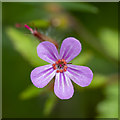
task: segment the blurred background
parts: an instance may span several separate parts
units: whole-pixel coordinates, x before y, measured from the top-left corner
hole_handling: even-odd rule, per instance
[[[2,44],[2,85],[3,91],[2,100],[3,118],[96,118],[118,118],[118,64],[120,61],[118,61],[118,3],[76,3],[72,2],[66,3],[67,2],[47,3],[41,3],[43,2],[35,3],[14,3],[16,2],[11,3],[2,3],[2,21],[3,25],[2,34],[3,39]],[[63,40],[67,37],[72,36],[76,38],[81,42],[82,46],[82,50],[79,56],[72,60],[72,64],[87,66],[91,68],[94,74],[93,82],[87,87],[81,87],[73,83],[74,85],[75,92],[72,98],[68,100],[61,100],[55,96],[53,90],[49,90],[47,86],[41,89],[36,88],[32,83],[30,79],[30,73],[35,67],[44,65],[48,63],[40,59],[37,55],[36,48],[40,41],[31,34],[28,30],[23,27],[24,24],[27,24],[34,29],[36,28],[41,33],[57,41],[60,47]]]

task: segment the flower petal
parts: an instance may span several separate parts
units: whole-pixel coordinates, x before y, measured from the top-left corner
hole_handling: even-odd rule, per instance
[[[76,39],[72,37],[67,37],[69,38],[66,38],[63,42],[61,46],[60,53],[60,55],[61,59],[65,59],[67,63],[68,62],[70,61],[74,58],[80,53],[81,49],[81,43]]]
[[[31,78],[32,82],[36,87],[41,88],[42,88],[48,84],[55,75],[55,70],[53,70],[53,68],[51,64],[49,65],[41,66],[34,69],[31,73]]]
[[[84,66],[72,65],[69,64],[67,65],[68,67],[66,72],[67,74],[70,78],[71,79],[77,84],[83,87],[88,86],[91,82],[93,78],[93,73],[90,68]]]
[[[57,50],[54,44],[47,41],[40,43],[37,48],[37,52],[39,57],[44,60],[50,63],[53,63],[59,59],[58,51]]]
[[[61,99],[68,99],[72,97],[74,92],[74,90],[71,80],[67,77],[65,73],[57,73],[56,75],[54,87],[54,91],[57,97],[59,97]]]

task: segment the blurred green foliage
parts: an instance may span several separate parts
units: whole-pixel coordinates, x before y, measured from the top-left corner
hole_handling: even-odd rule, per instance
[[[117,84],[118,78],[117,79],[118,71],[118,17],[117,10],[118,4],[116,3],[61,3],[42,3],[3,3],[3,69],[3,117],[22,117],[37,118],[41,117],[64,118],[70,117],[73,118],[113,118],[118,117],[118,94],[117,92],[118,88]],[[30,77],[31,70],[38,66],[44,65],[48,63],[39,58],[37,54],[36,48],[39,43],[39,41],[34,37],[24,28],[15,28],[15,23],[25,24],[29,24],[34,30],[35,26],[41,32],[54,39],[59,43],[59,47],[65,37],[73,36],[80,40],[82,46],[82,50],[79,56],[71,61],[74,64],[87,66],[91,68],[94,74],[94,78],[89,87],[82,88],[74,83],[75,94],[71,99],[67,100],[61,100],[56,97],[53,91],[50,91],[47,86],[41,89],[36,88],[31,82]]]
[[[43,112],[45,116],[51,115],[50,114],[51,112],[55,106],[57,101],[57,97],[52,93],[50,93],[49,96],[46,101]]]
[[[118,118],[118,85],[114,84],[111,85],[106,87],[105,91],[106,99],[103,101],[98,105],[98,109],[100,113],[101,114],[97,117],[104,118]]]
[[[30,99],[43,93],[47,91],[48,92],[46,89],[39,89],[36,87],[32,85],[33,86],[30,86],[21,93],[20,94],[19,96],[21,100],[25,100]]]
[[[9,36],[11,38],[12,42],[13,43],[16,50],[32,64],[32,65],[37,66],[44,65],[48,63],[38,57],[36,49],[38,44],[39,44],[39,41],[35,40],[34,41],[29,37],[23,33],[22,33],[17,30],[13,28],[8,28],[6,32]]]
[[[101,29],[100,33],[99,31],[100,37],[100,39],[103,46],[107,52],[107,54],[110,54],[108,55],[112,57],[117,60],[118,60],[118,31],[116,30],[117,31],[106,28],[103,28],[105,29]]]
[[[93,13],[95,13],[93,14],[98,13],[98,8],[91,4],[87,3],[83,3],[79,4],[75,2],[71,3],[73,4],[69,3],[59,3],[67,10],[80,12],[78,11],[82,12],[80,11],[84,12]]]
[[[35,20],[31,21],[27,24],[34,27],[44,28],[49,27],[50,24],[49,21],[45,20]]]

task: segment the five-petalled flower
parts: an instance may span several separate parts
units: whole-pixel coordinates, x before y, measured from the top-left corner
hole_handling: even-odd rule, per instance
[[[93,74],[90,68],[83,66],[81,66],[69,64],[69,62],[79,54],[81,50],[81,43],[76,39],[72,37],[67,37],[62,43],[60,50],[60,55],[58,52],[54,44],[51,43],[47,41],[40,43],[37,48],[37,52],[39,57],[44,60],[51,64],[47,65],[46,65],[35,68],[31,73],[31,78],[32,82],[36,87],[41,88],[45,87],[52,79],[55,75],[54,91],[57,97],[58,97],[61,99],[68,99],[72,97],[74,93],[74,89],[71,80],[77,84],[82,87],[88,86],[91,82],[93,78]]]

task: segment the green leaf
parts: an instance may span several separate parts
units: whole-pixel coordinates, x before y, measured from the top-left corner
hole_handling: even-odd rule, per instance
[[[49,92],[49,96],[48,99],[47,99],[44,107],[44,111],[43,111],[45,116],[48,116],[52,111],[56,103],[57,99],[57,96],[56,98],[55,93],[54,95],[52,91],[50,94]]]
[[[101,41],[102,44],[108,55],[116,59],[117,61],[118,59],[118,31],[113,30],[106,28],[104,28],[100,30],[99,34]]]
[[[106,99],[100,103],[99,103],[97,108],[99,113],[100,114],[96,117],[103,118],[118,118],[118,84],[110,84],[112,85],[108,85],[105,90]]]
[[[98,8],[93,5],[92,5],[88,3],[80,3],[68,2],[70,3],[66,2],[68,3],[59,3],[63,6],[64,6],[65,9],[73,11],[77,11],[78,12],[79,11],[91,13],[98,13]]]
[[[8,35],[10,38],[11,42],[12,42],[15,49],[27,60],[34,66],[39,66],[47,64],[48,63],[38,57],[37,53],[37,49],[36,49],[39,43],[35,38],[34,40],[32,36],[31,38],[32,34],[31,36],[27,36],[23,33],[14,28],[10,28],[12,27],[6,29],[7,36]]]
[[[27,100],[37,96],[47,91],[46,88],[38,88],[32,85],[30,86],[21,93],[20,92],[19,98],[22,100]]]

